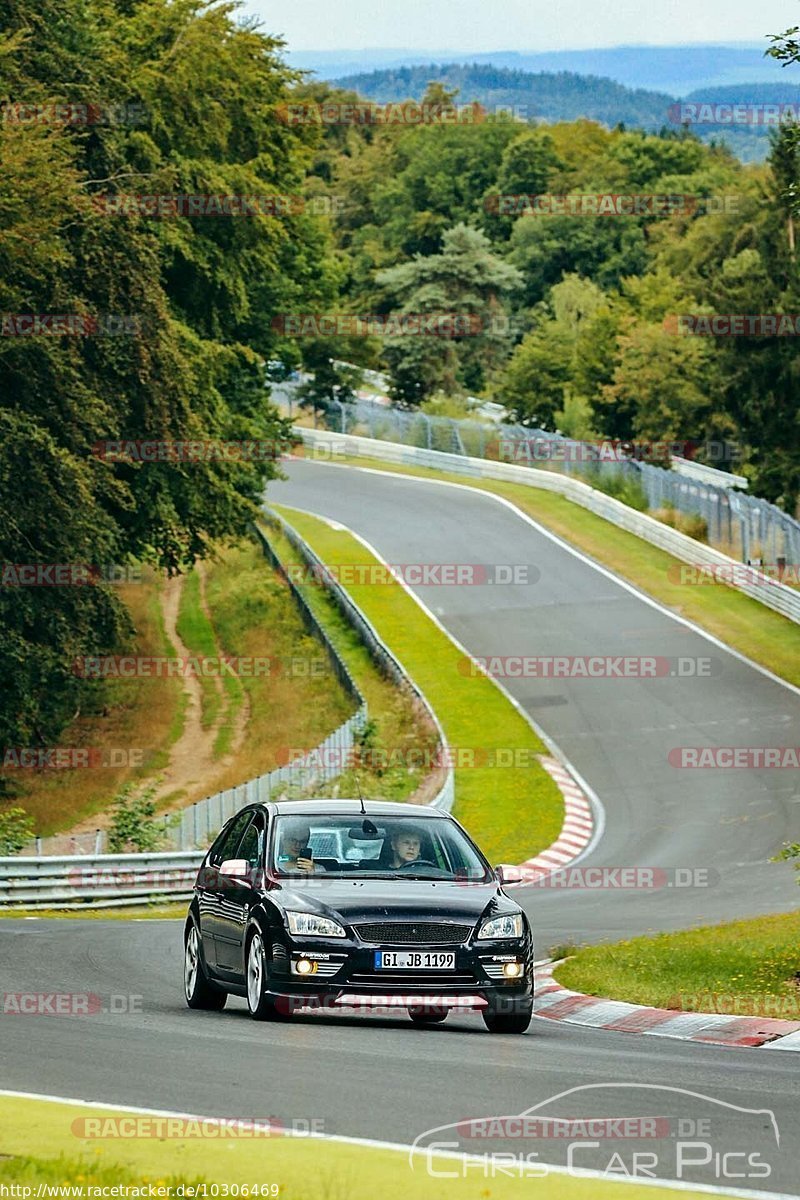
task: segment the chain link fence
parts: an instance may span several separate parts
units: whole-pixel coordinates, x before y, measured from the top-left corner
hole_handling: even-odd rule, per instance
[[[508,463],[566,474],[625,500],[627,496],[641,496],[643,507],[652,512],[670,509],[686,517],[700,517],[704,523],[710,545],[745,562],[759,561],[775,566],[800,564],[800,523],[773,504],[735,489],[691,479],[677,472],[640,461],[610,458],[600,445],[576,441],[548,431],[520,425],[428,416],[422,413],[395,409],[370,401],[360,400],[349,404],[334,402],[321,420],[324,427],[338,433],[353,434],[429,450]],[[286,390],[273,398],[284,407],[290,402]]]

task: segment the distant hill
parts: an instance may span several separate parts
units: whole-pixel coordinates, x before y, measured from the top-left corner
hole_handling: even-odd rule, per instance
[[[545,72],[533,73],[486,65],[428,64],[421,66],[393,68],[341,78],[334,81],[336,86],[352,90],[379,103],[422,98],[431,79],[440,81],[449,89],[459,88],[458,102],[478,101],[491,112],[508,107],[523,119],[570,120],[587,117],[611,126],[621,122],[650,129],[659,128],[669,121],[669,108],[675,101],[673,96],[640,89],[632,90],[609,79],[569,72],[549,73]]]
[[[767,39],[759,43],[701,44],[665,46],[621,46],[601,49],[542,52],[509,50],[470,54],[445,48],[433,49],[424,54],[403,48],[332,51],[290,51],[288,56],[292,66],[317,72],[321,78],[329,80],[391,68],[421,65],[431,61],[499,67],[530,72],[569,72],[606,78],[631,88],[643,88],[680,97],[701,88],[743,84],[786,81],[786,74],[775,60],[763,57]]]
[[[459,89],[458,102],[478,101],[491,112],[506,108],[525,120],[574,120],[584,116],[611,127],[618,124],[655,131],[674,124],[675,96],[662,92],[628,88],[608,78],[565,71],[536,73],[482,64],[430,64],[395,67],[337,78],[333,83],[379,103],[422,98],[430,81],[439,80],[449,89]],[[682,102],[778,104],[792,103],[800,106],[800,82],[791,85],[788,76],[785,83],[751,83],[695,89],[682,97]],[[697,125],[694,130],[704,140],[723,139],[743,161],[763,161],[769,150],[768,129],[722,125]]]

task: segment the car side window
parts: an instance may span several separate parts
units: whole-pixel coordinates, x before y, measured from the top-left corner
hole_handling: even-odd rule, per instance
[[[236,852],[243,833],[253,814],[249,811],[245,811],[233,820],[222,837],[218,841],[213,849],[210,861],[211,866],[219,867],[226,860],[236,857]]]
[[[247,860],[249,866],[254,869],[262,864],[266,829],[266,824],[263,814],[256,812],[251,823],[245,833],[237,852],[236,857]]]

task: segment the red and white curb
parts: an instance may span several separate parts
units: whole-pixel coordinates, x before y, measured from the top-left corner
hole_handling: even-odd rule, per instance
[[[642,1034],[710,1044],[740,1047],[763,1047],[800,1051],[800,1022],[761,1017],[740,1017],[718,1014],[706,1014],[648,1007],[576,993],[563,987],[553,979],[553,971],[560,964],[550,963],[535,969],[535,1016],[580,1026],[604,1029],[610,1031]]]
[[[589,846],[594,832],[594,821],[592,808],[589,799],[567,768],[553,757],[539,755],[539,761],[560,789],[565,802],[565,819],[559,838],[545,850],[520,865],[519,869],[522,875],[521,884],[538,880],[553,872],[564,868]]]

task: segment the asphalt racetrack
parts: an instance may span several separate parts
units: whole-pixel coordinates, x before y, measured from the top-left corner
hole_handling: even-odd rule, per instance
[[[640,1174],[764,1192],[800,1193],[798,1055],[771,1049],[736,1049],[586,1029],[536,1018],[525,1037],[488,1035],[478,1015],[450,1016],[443,1026],[423,1030],[398,1017],[298,1016],[288,1023],[255,1025],[235,997],[223,1014],[191,1012],[183,1004],[181,923],[7,919],[0,922],[0,992],[93,992],[100,1010],[90,1016],[3,1016],[0,1022],[0,1078],[7,1089],[216,1116],[323,1122],[325,1132],[397,1143],[437,1142],[479,1154],[501,1147],[512,1155],[587,1168],[633,1173],[635,1153]],[[289,481],[270,487],[269,499],[336,519],[362,535],[391,563],[532,564],[536,583],[469,587],[419,587],[418,595],[452,634],[475,656],[640,655],[712,661],[712,674],[641,679],[504,679],[504,685],[566,756],[603,803],[606,833],[581,865],[703,869],[711,885],[627,892],[520,889],[515,894],[531,916],[541,956],[554,941],[612,938],[794,908],[799,898],[791,867],[768,862],[777,847],[800,834],[800,797],[795,771],[680,770],[670,765],[669,752],[683,746],[787,746],[798,742],[800,695],[683,625],[490,498],[433,483],[297,461],[288,467]],[[529,1112],[550,1116],[654,1118],[639,1136],[614,1134],[580,1144],[553,1137],[467,1139],[448,1123]]]

